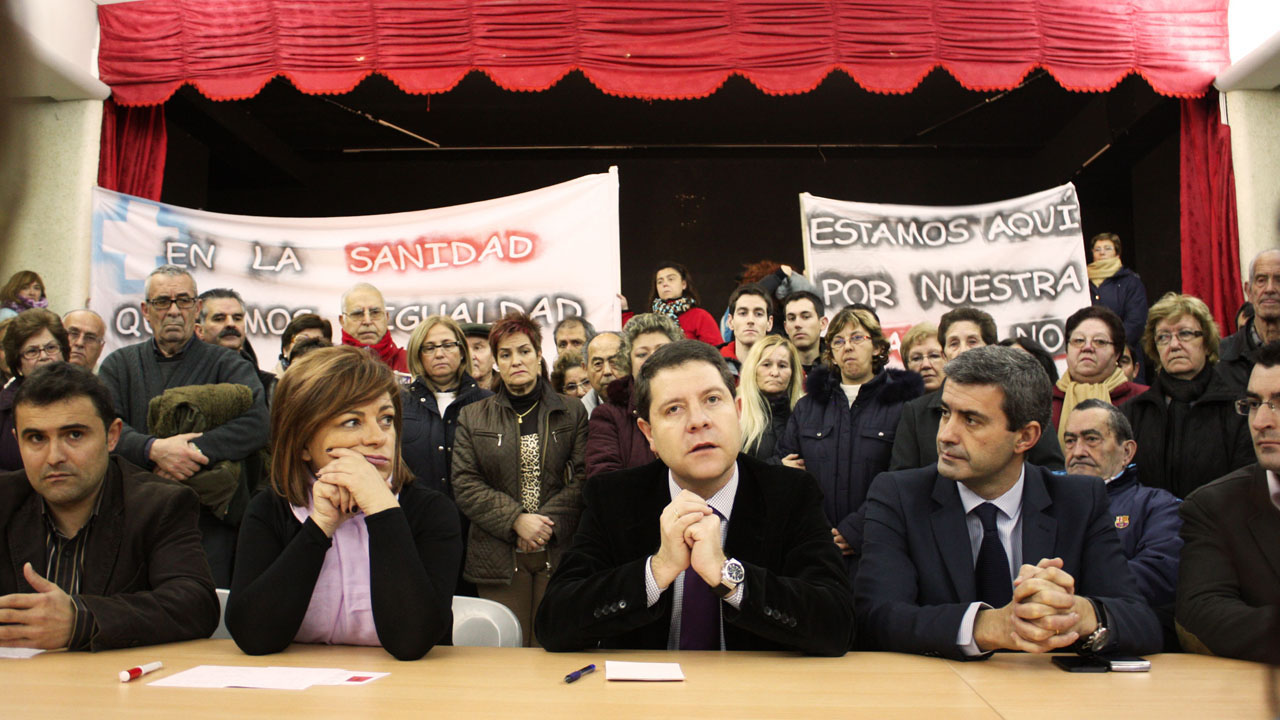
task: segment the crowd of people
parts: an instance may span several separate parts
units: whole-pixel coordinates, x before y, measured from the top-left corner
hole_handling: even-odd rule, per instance
[[[106,325],[92,310],[52,313],[39,275],[18,272],[0,292],[0,345],[7,382],[0,399],[0,523],[13,543],[0,558],[0,644],[96,649],[207,636],[219,620],[214,588],[230,588],[225,624],[245,653],[276,653],[293,642],[380,645],[398,659],[413,659],[450,640],[452,596],[474,595],[506,605],[520,621],[525,644],[559,651],[585,648],[784,649],[835,656],[853,648],[978,658],[999,650],[1134,654],[1184,650],[1280,662],[1280,546],[1257,539],[1280,537],[1280,253],[1265,250],[1250,264],[1243,324],[1226,338],[1202,300],[1170,291],[1149,307],[1140,278],[1119,262],[1120,238],[1104,233],[1091,242],[1094,302],[1065,319],[1066,371],[1033,339],[999,337],[994,319],[981,309],[961,306],[922,320],[901,337],[898,368],[875,307],[828,308],[802,273],[772,262],[749,264],[717,324],[683,265],[665,262],[653,273],[649,312],[625,314],[621,332],[599,332],[581,316],[553,328],[556,358],[543,357],[543,328],[516,312],[486,326],[429,316],[400,348],[390,334],[385,300],[374,285],[359,283],[341,295],[338,328],[317,314],[300,314],[285,328],[275,369],[265,372],[245,334],[245,301],[231,288],[199,292],[189,271],[167,264],[150,273],[140,305],[154,335],[101,357]]]

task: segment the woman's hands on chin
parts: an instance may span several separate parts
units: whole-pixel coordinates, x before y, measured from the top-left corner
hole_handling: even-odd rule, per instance
[[[382,467],[376,465],[360,453],[348,448],[335,448],[328,451],[333,460],[317,471],[317,485],[328,484],[347,492],[349,499],[349,507],[341,508],[353,514],[358,510],[370,515],[399,505],[384,474],[389,475],[393,459],[388,457]]]
[[[344,488],[319,480],[312,485],[312,509],[311,518],[327,537],[331,538],[338,527],[355,514],[355,504],[352,500],[349,492]]]

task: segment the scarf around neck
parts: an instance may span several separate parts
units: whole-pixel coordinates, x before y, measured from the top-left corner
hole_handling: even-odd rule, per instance
[[[376,344],[366,344],[352,336],[343,328],[341,343],[345,345],[370,348],[383,362],[395,370],[402,370],[399,366],[400,355],[400,348],[396,346],[388,330]]]
[[[691,298],[686,296],[682,296],[671,300],[664,300],[661,298],[655,298],[653,305],[653,312],[665,315],[677,321],[679,316],[696,305]]]
[[[1089,279],[1095,286],[1100,284],[1107,279],[1111,277],[1123,267],[1119,257],[1115,257],[1108,259],[1095,261],[1088,264],[1087,269]]]
[[[5,306],[19,313],[26,310],[34,308],[48,308],[48,298],[42,298],[34,301],[21,297],[17,297],[11,302],[6,304]]]
[[[1069,371],[1063,374],[1056,383],[1056,387],[1064,392],[1064,397],[1057,427],[1059,441],[1065,451],[1064,437],[1069,415],[1079,403],[1089,399],[1097,399],[1111,404],[1111,392],[1125,383],[1129,379],[1118,366],[1111,376],[1099,383],[1080,383],[1072,380]]]

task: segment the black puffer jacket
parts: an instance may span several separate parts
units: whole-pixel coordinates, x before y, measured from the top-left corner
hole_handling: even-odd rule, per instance
[[[443,493],[452,498],[454,494],[451,481],[451,465],[458,413],[467,405],[493,395],[490,391],[479,388],[475,380],[468,374],[464,374],[456,398],[446,407],[443,417],[439,412],[436,398],[423,379],[417,379],[403,391],[403,418],[401,438],[401,454],[412,473],[425,486]]]
[[[780,457],[796,452],[804,459],[807,471],[817,479],[824,496],[823,507],[829,521],[856,551],[861,548],[864,505],[870,484],[876,475],[888,469],[895,434],[904,402],[922,395],[924,390],[922,378],[914,372],[886,368],[862,386],[852,408],[840,387],[840,376],[820,364],[806,379],[807,395],[798,402],[784,431],[777,443],[776,455]]]
[[[1164,387],[1166,375],[1158,373],[1149,390],[1125,403],[1121,409],[1132,425],[1137,445],[1136,461],[1144,485],[1165,489],[1180,497],[1213,480],[1256,461],[1246,418],[1237,414],[1233,405],[1238,396],[1228,388],[1226,381],[1215,371],[1204,393],[1191,403],[1180,434],[1173,432],[1168,393]]]

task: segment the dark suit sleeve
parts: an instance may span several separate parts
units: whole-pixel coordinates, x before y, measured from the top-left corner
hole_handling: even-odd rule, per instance
[[[198,504],[195,494],[187,489],[165,487],[163,491],[164,500],[153,517],[142,519],[139,525],[144,534],[136,544],[145,555],[144,570],[149,590],[102,596],[82,595],[78,597],[92,615],[97,626],[88,648],[94,651],[147,644],[167,643],[208,637],[217,628],[220,613],[218,601],[197,528]]]
[[[1091,506],[1076,582],[1076,594],[1104,603],[1112,640],[1105,650],[1109,653],[1130,655],[1160,652],[1163,645],[1162,632],[1156,615],[1141,593],[1128,565],[1119,536],[1116,532],[1104,484],[1099,481],[1089,483]],[[1038,562],[1039,558],[1023,558],[1026,563]]]
[[[1240,575],[1237,560],[1226,539],[1243,530],[1221,527],[1222,514],[1213,512],[1201,502],[1204,496],[1194,492],[1179,506],[1183,522],[1181,533],[1185,543],[1181,556],[1176,605],[1176,618],[1179,625],[1194,636],[1215,655],[1262,662],[1280,660],[1280,653],[1265,640],[1266,628],[1280,628],[1280,605],[1251,605],[1245,601],[1243,587],[1249,580]]]
[[[928,522],[928,517],[907,517],[900,489],[891,476],[880,474],[872,483],[866,504],[864,535],[861,561],[855,587],[855,611],[868,644],[875,649],[910,653],[939,655],[953,659],[967,659],[955,641],[961,622],[970,604],[965,602],[930,605],[919,605],[918,570],[908,547],[906,530],[909,523]]]
[[[235,567],[231,590],[226,609],[226,625],[237,645],[247,654],[260,655],[283,651],[293,640],[304,618],[327,551],[332,542],[310,517],[295,530],[292,526],[282,525],[282,511],[279,505],[286,502],[270,491],[263,491],[252,500],[243,518],[239,534]]]
[[[843,656],[850,647],[854,632],[852,597],[848,576],[839,551],[831,539],[830,529],[821,505],[821,494],[814,480],[805,477],[806,482],[796,488],[796,505],[777,541],[782,557],[780,568],[775,572],[761,565],[743,560],[746,576],[743,601],[737,609],[724,605],[724,620],[766,640],[810,654],[826,656]]]
[[[450,638],[452,630],[452,599],[462,552],[457,508],[443,495],[433,491],[418,491],[410,501],[407,490],[401,496],[405,504],[366,517],[369,541],[371,598],[374,622],[381,645],[393,656],[401,660],[415,660],[422,657],[436,644]]]
[[[628,515],[606,503],[598,481],[590,481],[585,492],[586,504],[571,546],[563,555],[536,614],[535,631],[539,642],[549,651],[571,651],[597,647],[603,640],[629,633],[667,618],[672,595],[666,591],[652,607],[648,607],[645,585],[645,564],[647,557],[620,558],[616,541],[609,531],[609,525]],[[658,518],[654,517],[651,522],[656,530]]]

